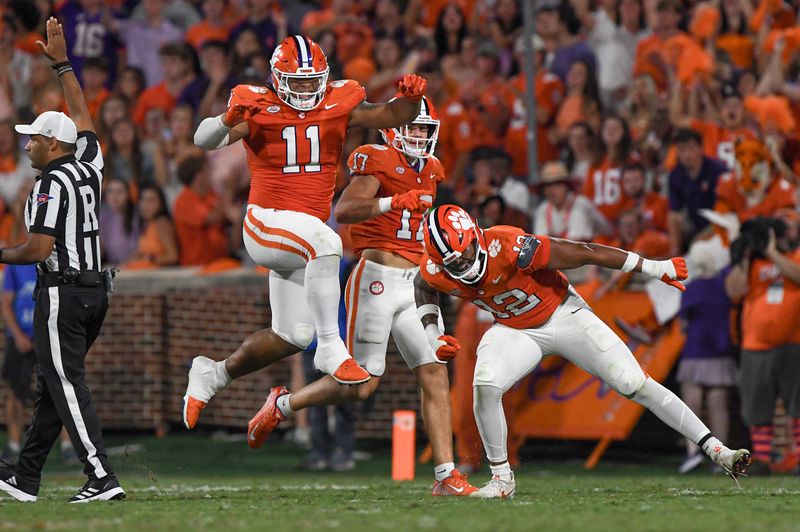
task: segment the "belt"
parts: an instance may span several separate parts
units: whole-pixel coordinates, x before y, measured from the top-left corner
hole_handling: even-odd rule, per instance
[[[46,287],[54,287],[64,285],[74,285],[86,287],[98,287],[103,286],[103,280],[101,272],[91,270],[87,271],[80,271],[73,269],[63,272],[48,272],[42,273],[39,277],[39,284]]]

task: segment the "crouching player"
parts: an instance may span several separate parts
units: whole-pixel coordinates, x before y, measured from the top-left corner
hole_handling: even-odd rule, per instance
[[[423,249],[423,212],[431,206],[438,184],[444,177],[443,165],[432,155],[438,136],[439,120],[429,100],[423,97],[419,116],[410,124],[399,128],[381,131],[388,145],[365,145],[355,150],[349,160],[352,178],[336,206],[335,217],[341,223],[349,223],[355,252],[360,258],[349,279],[346,289],[348,349],[372,377],[367,383],[358,386],[342,387],[329,375],[291,394],[283,385],[272,389],[264,406],[251,421],[248,440],[252,447],[260,446],[279,423],[300,409],[368,398],[375,391],[385,370],[387,342],[391,334],[404,359],[415,375],[422,391],[422,413],[433,450],[435,462],[435,481],[432,492],[434,496],[466,496],[478,491],[454,468],[448,374],[445,365],[459,347],[452,337],[444,336],[438,325],[429,329],[427,337],[418,316],[415,302],[414,283]]]
[[[497,322],[484,335],[478,347],[474,379],[474,413],[492,473],[492,479],[474,495],[485,498],[511,498],[515,492],[514,476],[507,461],[506,424],[501,397],[509,388],[533,370],[545,355],[559,354],[591,374],[600,378],[616,391],[646,407],[669,426],[702,448],[708,456],[734,478],[743,473],[749,463],[750,453],[747,449],[733,450],[724,445],[677,396],[645,374],[628,348],[605,323],[600,320],[571,286],[559,269],[570,269],[589,264],[630,272],[641,272],[684,290],[680,281],[688,278],[684,258],[656,261],[642,259],[634,253],[606,246],[531,235],[515,227],[498,226],[482,230],[459,206],[443,205],[427,213],[423,229],[426,252],[420,261],[420,272],[415,282],[417,303],[423,325],[435,335],[439,312],[437,291],[460,297],[493,314]]]

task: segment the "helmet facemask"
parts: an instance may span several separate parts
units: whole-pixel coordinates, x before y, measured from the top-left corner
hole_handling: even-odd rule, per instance
[[[276,83],[276,91],[280,98],[291,107],[300,111],[309,111],[317,107],[321,102],[325,94],[329,72],[329,67],[322,72],[318,72],[311,68],[300,68],[297,73],[290,73],[282,72],[273,66],[272,71],[273,77]],[[289,82],[293,80],[317,80],[318,82],[315,90],[308,92],[303,92],[292,90]]]
[[[443,268],[449,276],[466,284],[476,284],[482,279],[485,273],[487,265],[487,253],[479,243],[477,229],[474,229],[475,233],[475,237],[464,252],[455,252],[446,257],[444,261]]]
[[[439,120],[430,118],[419,118],[410,124],[405,125],[398,128],[392,128],[391,141],[384,132],[383,134],[384,140],[397,150],[412,157],[419,158],[427,158],[433,155],[438,138],[439,124]],[[426,139],[411,134],[412,127],[421,125],[427,127],[428,134]]]

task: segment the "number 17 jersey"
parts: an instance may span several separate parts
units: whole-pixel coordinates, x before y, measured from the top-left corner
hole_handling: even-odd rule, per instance
[[[351,175],[372,175],[381,183],[376,197],[386,197],[416,189],[429,191],[431,203],[435,199],[437,183],[444,179],[444,170],[440,161],[434,156],[418,160],[416,165],[412,166],[401,152],[389,146],[372,144],[362,146],[353,151],[348,161]],[[423,252],[422,214],[403,210],[392,210],[372,219],[349,226],[354,252],[359,256],[366,249],[375,249],[393,253],[417,264]]]

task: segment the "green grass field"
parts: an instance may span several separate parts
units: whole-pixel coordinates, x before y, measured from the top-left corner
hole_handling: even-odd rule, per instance
[[[294,468],[304,452],[282,444],[269,444],[254,452],[243,441],[235,443],[215,440],[208,434],[178,434],[162,439],[109,437],[109,445],[141,444],[140,452],[119,455],[111,459],[129,496],[124,502],[69,506],[65,502],[85,481],[77,468],[59,465],[57,457],[48,464],[39,503],[21,504],[0,495],[0,529],[119,530],[294,530],[485,530],[503,531],[522,530],[706,530],[800,530],[800,477],[744,478],[740,490],[727,477],[704,474],[675,475],[675,459],[662,460],[658,466],[603,463],[593,472],[584,471],[578,463],[549,463],[528,461],[517,473],[517,498],[509,501],[490,501],[430,498],[429,491],[431,480],[428,466],[418,466],[418,481],[396,484],[389,479],[389,457],[385,454],[361,463],[352,473],[300,473]],[[487,473],[474,475],[475,483],[487,481]]]

